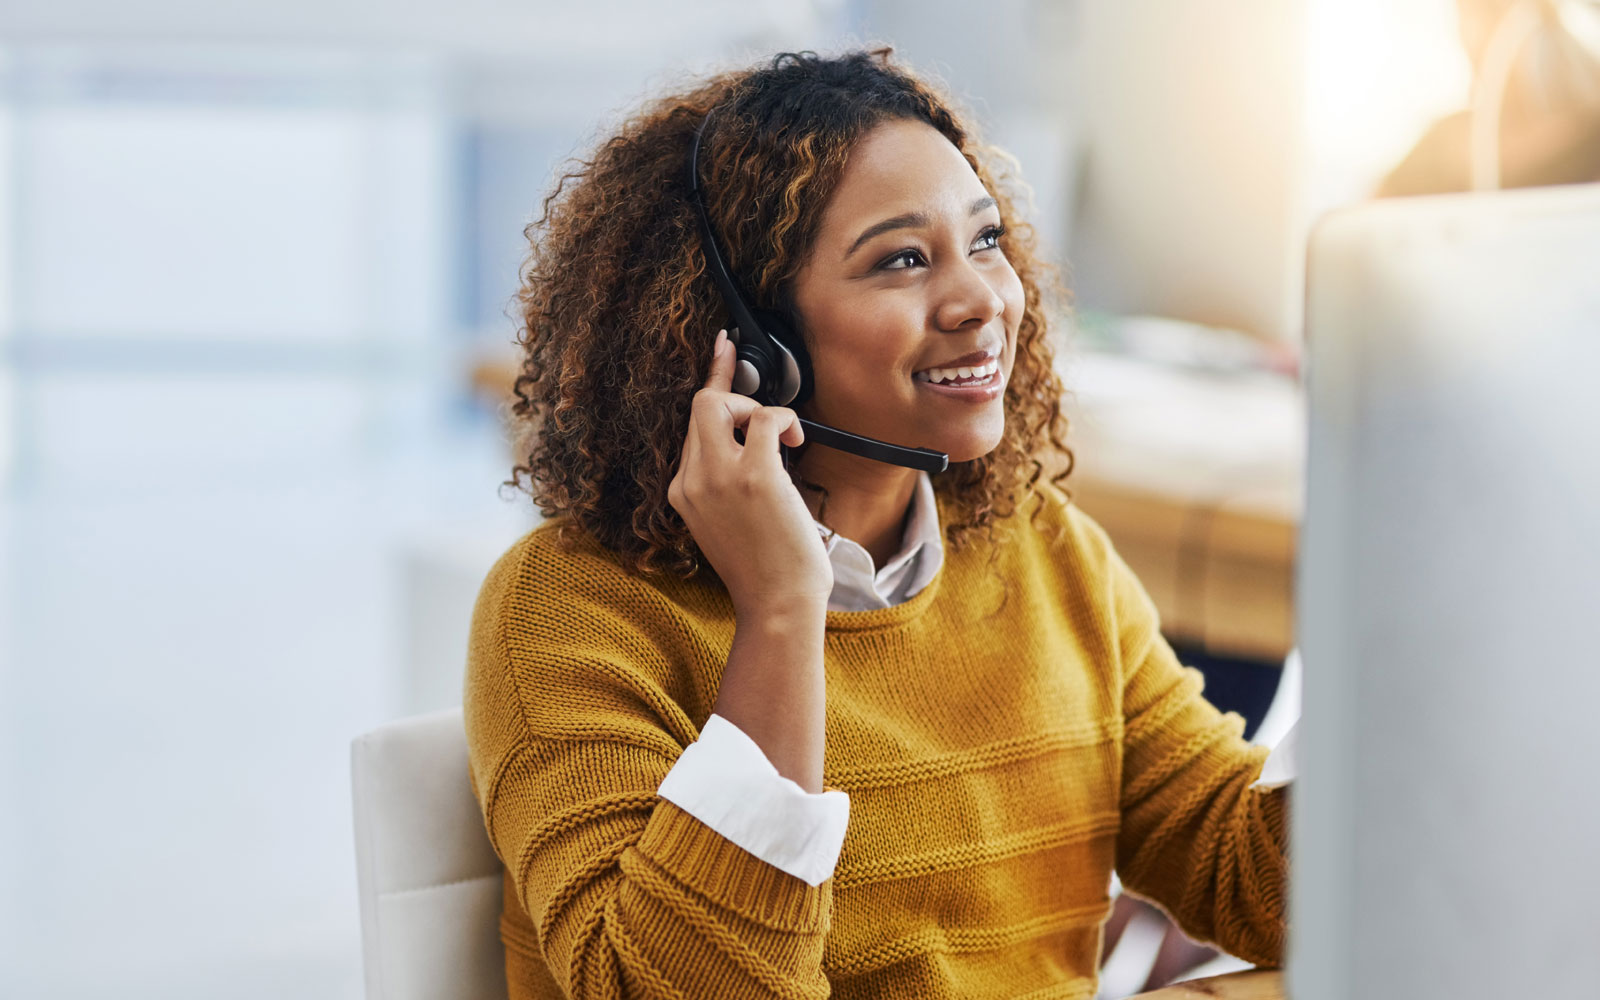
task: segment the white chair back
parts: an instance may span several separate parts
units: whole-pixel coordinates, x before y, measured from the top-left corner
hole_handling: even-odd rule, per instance
[[[352,742],[352,791],[367,1000],[505,1000],[507,995],[503,949],[498,930],[502,903],[502,867],[489,842],[470,784],[462,713],[459,707],[389,723],[359,737]]]

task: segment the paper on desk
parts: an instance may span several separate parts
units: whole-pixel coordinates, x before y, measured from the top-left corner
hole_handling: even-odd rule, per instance
[[[1291,781],[1298,774],[1296,731],[1301,714],[1302,700],[1302,664],[1299,650],[1296,646],[1288,652],[1274,698],[1253,737],[1255,742],[1273,749],[1254,785],[1269,788],[1278,787]]]
[[[1252,787],[1275,788],[1288,784],[1297,776],[1297,741],[1298,719],[1288,730],[1273,748],[1263,767],[1262,772]]]

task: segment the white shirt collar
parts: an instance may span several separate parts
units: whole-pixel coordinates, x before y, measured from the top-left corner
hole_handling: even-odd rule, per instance
[[[833,569],[834,583],[828,602],[828,610],[858,611],[889,607],[909,599],[925,587],[942,567],[943,555],[942,533],[931,477],[925,472],[919,472],[900,549],[881,568],[875,568],[870,554],[857,542],[831,531],[818,522]]]

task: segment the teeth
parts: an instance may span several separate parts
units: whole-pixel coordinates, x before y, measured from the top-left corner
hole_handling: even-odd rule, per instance
[[[994,360],[977,367],[932,368],[919,373],[916,377],[922,380],[936,383],[975,378],[985,379],[998,372],[998,361]]]

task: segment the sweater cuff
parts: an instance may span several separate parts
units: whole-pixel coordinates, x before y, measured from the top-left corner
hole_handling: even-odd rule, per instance
[[[731,721],[712,713],[699,738],[685,750],[660,785],[657,793],[746,851],[814,887],[831,877],[841,853],[848,825],[849,799],[845,792],[835,789],[809,794],[798,783],[780,775],[757,744]]]
[[[831,890],[811,887],[789,874],[757,858],[667,799],[658,805],[635,848],[643,857],[710,901],[768,928],[793,933],[814,933],[825,929],[832,895]]]

